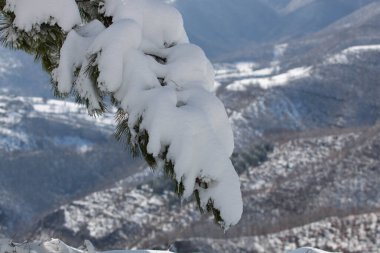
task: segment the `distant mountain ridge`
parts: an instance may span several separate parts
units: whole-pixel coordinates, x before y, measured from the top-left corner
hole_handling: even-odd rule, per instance
[[[373,0],[324,0],[310,1],[286,0],[282,1],[274,0],[238,0],[234,1],[222,0],[217,1],[213,0],[195,0],[191,1],[183,0],[178,0],[174,4],[183,14],[186,28],[192,41],[202,47],[210,57],[216,60],[220,59],[224,56],[249,45],[257,45],[269,43],[278,43],[290,38],[301,37],[318,31],[372,2],[377,2]]]

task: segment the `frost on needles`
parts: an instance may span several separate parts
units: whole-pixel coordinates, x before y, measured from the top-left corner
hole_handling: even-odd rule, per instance
[[[1,37],[3,44],[9,47],[26,51],[41,60],[43,66],[51,75],[56,96],[65,97],[73,93],[79,102],[86,105],[91,115],[101,115],[106,109],[106,101],[110,101],[118,108],[117,117],[116,138],[127,141],[133,154],[141,154],[152,168],[162,168],[176,183],[176,193],[184,199],[194,195],[200,210],[213,213],[215,219],[225,230],[238,222],[242,213],[242,201],[239,178],[230,160],[234,145],[232,132],[224,106],[213,93],[214,73],[212,66],[202,50],[188,41],[180,13],[173,7],[157,0],[0,0],[0,6],[2,10]]]

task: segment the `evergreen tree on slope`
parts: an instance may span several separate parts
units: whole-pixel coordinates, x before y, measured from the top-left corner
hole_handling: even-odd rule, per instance
[[[176,182],[176,192],[180,197],[187,198],[194,194],[199,210],[213,213],[216,222],[226,229],[238,222],[242,213],[242,201],[239,179],[230,160],[234,145],[232,131],[223,105],[212,92],[214,83],[214,72],[212,66],[202,50],[189,42],[183,26],[182,17],[176,9],[157,0],[0,0],[2,17],[1,24],[1,39],[4,45],[10,48],[23,50],[40,59],[44,69],[50,74],[55,95],[64,99],[73,93],[79,103],[85,104],[90,115],[100,115],[106,111],[106,100],[118,108],[117,115],[116,137],[127,142],[133,155],[141,154],[151,168],[162,168],[166,174]]]

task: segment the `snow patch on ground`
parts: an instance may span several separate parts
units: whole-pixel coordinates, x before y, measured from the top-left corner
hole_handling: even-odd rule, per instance
[[[355,46],[348,48],[343,51],[343,53],[359,53],[365,51],[380,51],[380,45],[361,45],[359,46]]]
[[[215,67],[215,79],[218,81],[225,81],[226,79],[237,78],[246,77],[251,76],[255,74],[255,69],[257,68],[257,64],[253,62],[237,62],[239,63],[231,64],[217,64],[213,67]]]
[[[111,134],[114,130],[114,119],[113,114],[107,113],[100,117],[96,118],[89,116],[86,108],[77,104],[72,102],[49,99],[45,99],[36,97],[25,97],[0,95],[0,149],[11,151],[23,149],[30,149],[34,147],[33,138],[22,126],[23,120],[28,119],[38,118],[54,120],[74,126],[83,126],[83,123],[99,128],[99,130],[107,134]],[[79,152],[84,153],[91,149],[91,144],[83,140],[70,136],[63,136],[62,138],[58,138],[51,140],[58,145],[71,146],[76,148]]]
[[[288,47],[288,44],[286,43],[283,44],[275,45],[274,50],[274,59],[276,60],[283,56],[285,53]]]
[[[353,56],[359,55],[364,52],[379,51],[380,51],[380,45],[376,44],[374,45],[362,45],[350,47],[345,49],[341,52],[330,57],[323,63],[328,64],[347,64],[351,63],[349,58]]]
[[[281,69],[280,67],[281,59],[285,53],[288,47],[288,44],[286,43],[282,44],[279,44],[274,46],[273,53],[273,58],[271,63],[271,67],[275,70],[275,73],[278,73]]]
[[[50,99],[46,100],[42,98],[32,97],[19,97],[20,100],[31,104],[34,110],[29,114],[29,117],[34,117],[43,116],[53,118],[65,122],[70,123],[74,123],[79,120],[90,122],[104,129],[104,131],[113,131],[115,120],[113,114],[115,111],[115,109],[110,109],[110,112],[105,114],[100,117],[93,117],[88,115],[87,109],[83,106],[73,102]]]
[[[226,89],[233,91],[244,91],[250,86],[256,86],[263,89],[269,89],[274,87],[281,86],[288,84],[289,82],[309,77],[312,72],[312,67],[300,67],[298,68],[292,69],[284,73],[272,76],[266,77],[257,77],[244,79],[236,81],[228,85]],[[269,69],[263,69],[260,73],[270,73]]]
[[[287,6],[282,10],[284,14],[289,14],[311,3],[316,0],[291,0]]]

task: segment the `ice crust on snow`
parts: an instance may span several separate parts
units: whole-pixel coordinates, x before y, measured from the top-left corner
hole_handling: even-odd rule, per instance
[[[53,25],[56,24],[60,26],[64,31],[69,31],[74,26],[81,23],[81,20],[78,8],[76,4],[75,0],[6,0],[6,4],[5,9],[15,13],[14,25],[18,28],[25,31],[30,31],[34,27],[46,23]]]
[[[242,215],[242,201],[239,178],[230,160],[234,146],[232,130],[224,106],[212,92],[214,88],[214,69],[202,50],[189,42],[184,28],[181,14],[173,7],[158,0],[105,0],[99,12],[112,18],[113,24],[106,28],[101,22],[95,20],[87,24],[78,25],[78,9],[73,0],[7,0],[9,10],[14,11],[19,20],[15,23],[19,28],[28,31],[35,25],[45,22],[55,22],[69,32],[61,49],[59,65],[53,72],[53,79],[61,93],[70,93],[73,89],[81,98],[86,100],[89,111],[93,113],[102,107],[102,100],[95,87],[116,99],[121,109],[128,113],[128,125],[131,131],[132,141],[136,143],[142,131],[146,131],[150,135],[146,150],[157,158],[167,150],[166,158],[172,161],[177,181],[184,184],[184,198],[189,197],[197,189],[203,209],[211,200],[214,207],[220,210],[221,217],[225,221],[221,225],[226,228],[237,223]],[[89,75],[90,67],[98,71],[96,85]],[[200,187],[196,180],[208,183],[206,189]],[[139,133],[134,129],[139,123]]]

